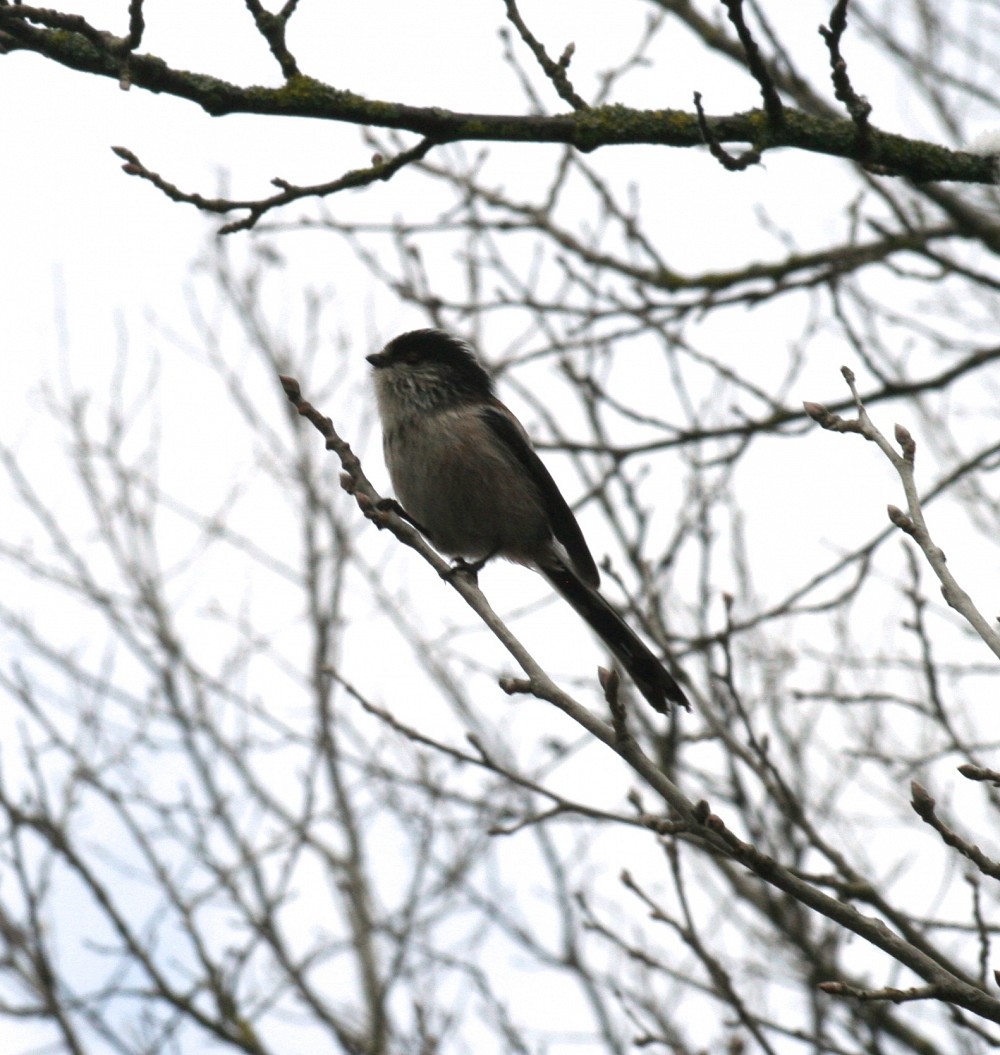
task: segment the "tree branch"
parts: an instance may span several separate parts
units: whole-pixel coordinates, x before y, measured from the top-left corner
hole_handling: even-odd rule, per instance
[[[855,419],[843,419],[820,404],[804,403],[805,412],[826,430],[837,432],[853,432],[876,444],[895,469],[902,483],[907,503],[906,514],[894,505],[888,505],[888,516],[892,523],[915,541],[941,583],[942,593],[947,604],[964,617],[996,656],[1000,657],[1000,635],[978,610],[970,597],[957,581],[948,567],[944,552],[933,540],[924,518],[921,500],[916,486],[914,470],[916,444],[906,427],[896,424],[894,437],[902,450],[900,454],[873,423],[857,390],[854,374],[849,368],[843,366],[842,371],[858,413]]]
[[[440,142],[475,141],[569,144],[584,152],[611,145],[644,144],[685,147],[704,145],[697,114],[672,109],[644,110],[613,104],[559,115],[512,115],[456,112],[440,107],[419,107],[367,98],[304,75],[293,75],[280,87],[239,86],[207,74],[175,69],[155,55],[129,54],[130,84],[189,100],[213,116],[245,114],[304,117],[413,132]],[[769,121],[762,111],[705,118],[716,142],[750,142],[759,150],[789,147],[831,156],[878,163],[887,172],[918,181],[952,181],[991,184],[995,176],[993,160],[873,129],[870,153],[859,152],[856,124],[852,120],[812,115],[785,107],[781,122]],[[55,19],[49,10],[21,5],[0,7],[0,30],[8,39],[7,50],[28,50],[74,70],[120,80],[123,60],[113,44],[119,39],[76,16]]]

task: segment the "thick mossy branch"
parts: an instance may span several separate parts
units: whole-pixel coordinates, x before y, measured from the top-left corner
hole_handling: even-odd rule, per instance
[[[293,75],[281,87],[239,86],[211,76],[173,68],[156,56],[126,52],[115,38],[101,39],[64,29],[41,29],[17,17],[18,8],[0,6],[0,35],[6,51],[29,50],[68,67],[193,102],[211,115],[250,114],[305,117],[407,131],[441,142],[492,141],[571,144],[583,152],[610,145],[647,144],[681,147],[703,146],[704,140],[696,114],[678,110],[638,110],[616,104],[556,115],[473,114],[369,99],[302,75]],[[758,151],[788,147],[855,160],[879,174],[903,176],[915,181],[952,181],[991,184],[995,179],[995,160],[872,129],[865,150],[859,146],[856,124],[847,118],[817,117],[786,107],[781,123],[770,122],[762,110],[705,119],[716,142],[748,142]]]

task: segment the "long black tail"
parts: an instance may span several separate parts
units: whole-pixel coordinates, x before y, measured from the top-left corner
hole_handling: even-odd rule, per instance
[[[539,568],[557,591],[588,624],[601,639],[628,673],[641,693],[655,710],[667,714],[670,702],[690,710],[690,704],[679,684],[597,590],[587,584],[570,568],[557,559]]]

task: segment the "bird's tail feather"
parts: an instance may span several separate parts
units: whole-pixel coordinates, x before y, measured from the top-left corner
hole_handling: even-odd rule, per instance
[[[589,625],[610,650],[632,679],[641,693],[654,709],[662,713],[668,713],[670,702],[690,710],[690,704],[680,686],[663,665],[598,591],[587,584],[570,568],[559,559],[540,566],[541,571],[557,591]]]

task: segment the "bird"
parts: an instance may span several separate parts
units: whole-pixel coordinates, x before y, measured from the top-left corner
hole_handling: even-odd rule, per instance
[[[492,379],[467,341],[442,330],[430,328],[404,332],[366,358],[373,368],[374,392],[383,435],[384,457],[395,494],[405,512],[436,548],[473,573],[497,556],[538,570],[603,641],[653,708],[667,714],[672,704],[690,709],[689,701],[676,679],[601,594],[599,571],[575,516],[515,415],[498,399]]]

